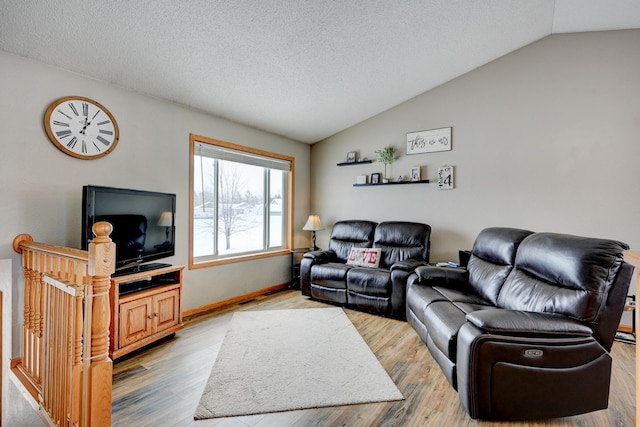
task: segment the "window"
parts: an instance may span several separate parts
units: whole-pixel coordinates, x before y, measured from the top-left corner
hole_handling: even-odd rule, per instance
[[[190,267],[208,266],[218,263],[236,261],[282,253],[288,247],[291,212],[291,178],[294,158],[198,136],[190,135],[191,158]]]

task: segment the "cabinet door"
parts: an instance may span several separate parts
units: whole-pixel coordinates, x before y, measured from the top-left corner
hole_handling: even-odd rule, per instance
[[[154,296],[155,306],[154,310],[154,315],[156,319],[155,329],[155,333],[176,325],[180,323],[180,307],[179,288]]]
[[[120,304],[120,315],[119,344],[121,348],[127,345],[135,342],[152,334],[153,322],[154,317],[152,312],[153,306],[152,301],[152,297],[145,297],[126,303]]]

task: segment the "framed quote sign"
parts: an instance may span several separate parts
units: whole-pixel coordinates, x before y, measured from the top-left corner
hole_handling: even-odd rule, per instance
[[[451,139],[452,127],[448,127],[444,128],[430,130],[413,132],[407,133],[407,143],[406,154],[416,154],[432,152],[447,151],[452,149]]]
[[[445,165],[447,166],[442,166],[438,168],[438,189],[445,190],[450,190],[454,188],[454,181],[453,183],[454,175],[454,170],[453,166]]]

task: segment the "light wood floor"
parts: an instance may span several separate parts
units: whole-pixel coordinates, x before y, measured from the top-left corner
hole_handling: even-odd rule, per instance
[[[584,415],[535,423],[488,423],[470,419],[459,402],[457,394],[448,383],[427,350],[407,323],[351,310],[344,310],[405,397],[405,401],[354,405],[212,420],[194,421],[192,417],[226,331],[227,324],[235,310],[263,310],[322,307],[327,305],[302,297],[299,291],[288,290],[214,312],[188,321],[185,328],[174,338],[114,364],[112,425],[117,426],[430,426],[571,426],[635,426],[635,349],[633,345],[616,342],[613,347],[613,369],[609,409]]]

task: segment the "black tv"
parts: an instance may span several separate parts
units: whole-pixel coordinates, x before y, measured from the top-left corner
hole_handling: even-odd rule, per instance
[[[116,275],[120,275],[162,267],[168,264],[150,262],[175,255],[175,226],[176,194],[88,185],[83,188],[82,207],[82,249],[87,249],[94,236],[92,228],[96,222],[106,221],[112,224],[113,230],[110,236],[116,247]]]

